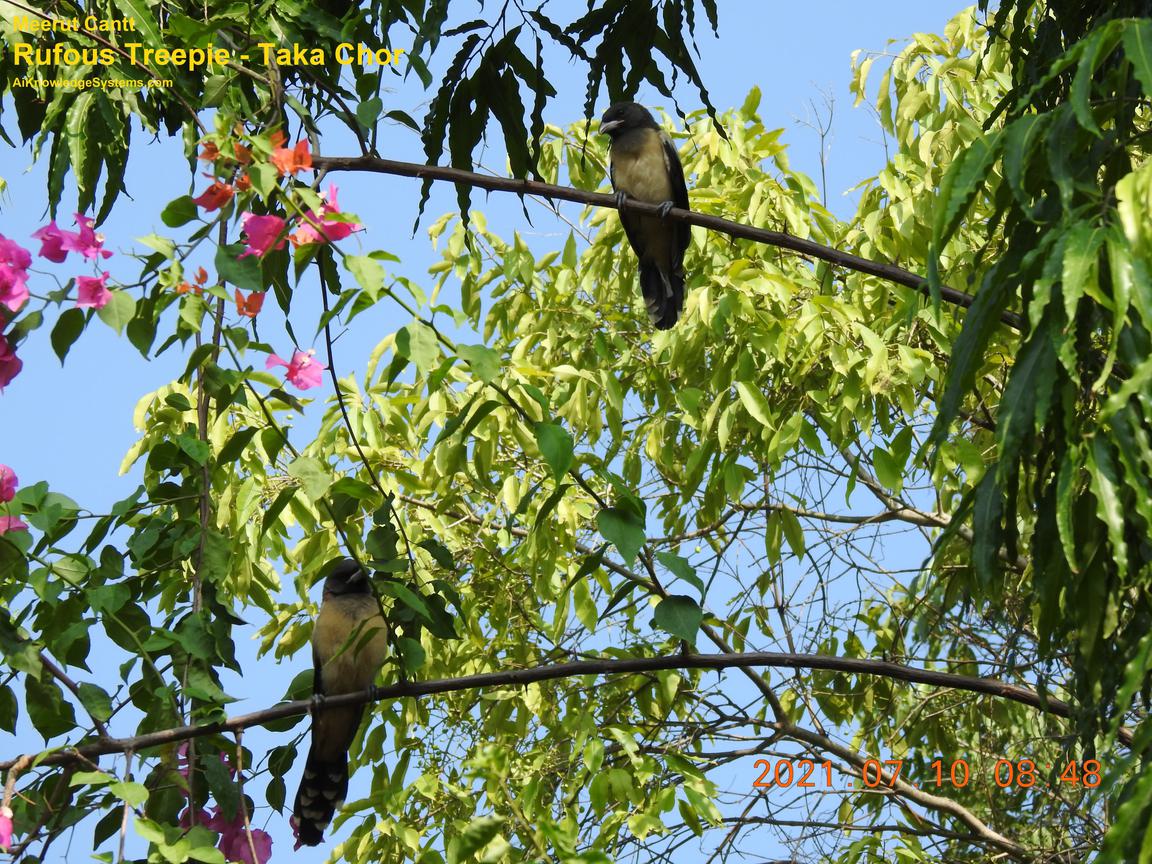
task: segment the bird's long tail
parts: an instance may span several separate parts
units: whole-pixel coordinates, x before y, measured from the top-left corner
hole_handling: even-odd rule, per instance
[[[314,846],[322,842],[324,832],[331,821],[336,810],[345,800],[348,787],[348,759],[346,753],[321,755],[314,743],[309,753],[293,808],[296,825],[297,838],[303,845]]]
[[[640,260],[639,279],[643,296],[645,300],[650,321],[657,329],[664,330],[670,329],[676,323],[684,303],[684,274],[678,267],[671,270],[663,269],[653,260]]]

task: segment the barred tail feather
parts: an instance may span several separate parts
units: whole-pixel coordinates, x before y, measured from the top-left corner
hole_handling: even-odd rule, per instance
[[[684,275],[678,268],[669,272],[662,269],[652,260],[642,260],[640,264],[639,279],[643,296],[645,300],[650,321],[658,330],[667,330],[674,326],[683,307],[684,301]]]
[[[315,846],[323,841],[323,834],[331,821],[337,808],[343,804],[348,790],[348,760],[346,754],[322,757],[313,745],[309,752],[293,809],[296,825],[297,838],[302,845]]]

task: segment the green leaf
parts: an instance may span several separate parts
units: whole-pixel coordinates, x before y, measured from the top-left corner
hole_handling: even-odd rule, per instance
[[[597,517],[597,525],[602,536],[616,547],[626,565],[631,566],[646,538],[643,522],[637,514],[628,509],[611,507],[601,510]]]
[[[84,682],[78,685],[78,696],[81,703],[90,716],[95,720],[106,721],[111,718],[113,711],[111,697],[100,687],[92,683]]]
[[[425,549],[442,568],[449,570],[455,570],[455,562],[451,551],[442,543],[434,538],[428,538],[416,544],[421,548]]]
[[[32,677],[25,677],[25,705],[30,720],[37,731],[47,740],[71,731],[76,725],[72,704],[65,700],[58,686],[53,681],[41,682]]]
[[[202,441],[187,434],[177,436],[176,442],[180,449],[201,466],[206,465],[211,454],[209,442]]]
[[[535,425],[536,440],[544,459],[550,467],[555,478],[560,479],[566,474],[573,462],[573,442],[568,432],[562,427],[556,424],[545,422],[540,422]]]
[[[99,169],[99,151],[90,145],[88,137],[91,131],[92,121],[89,115],[97,94],[92,91],[83,91],[75,100],[68,112],[66,123],[66,132],[68,144],[68,151],[79,193],[78,201],[81,211],[85,210],[95,197],[95,186]]]
[[[785,538],[794,555],[798,558],[802,558],[806,551],[805,535],[798,517],[790,510],[781,508],[778,512]]]
[[[17,721],[19,717],[19,704],[17,698],[8,685],[4,684],[0,686],[0,729],[15,735]]]
[[[1128,566],[1128,545],[1124,536],[1126,521],[1119,493],[1120,480],[1110,446],[1102,436],[1098,435],[1092,439],[1092,446],[1087,452],[1087,467],[1097,505],[1097,515],[1106,527],[1112,554],[1118,572],[1125,573]]]
[[[660,600],[655,609],[654,624],[659,628],[689,643],[694,643],[696,635],[703,620],[703,611],[696,601],[686,595],[670,595]]]
[[[697,588],[703,597],[705,590],[704,584],[688,561],[680,556],[666,551],[657,552],[656,557],[673,575]]]
[[[150,796],[147,789],[142,783],[121,781],[109,784],[108,789],[113,795],[134,807],[138,807],[144,804]]]
[[[217,458],[218,463],[222,465],[228,465],[238,460],[247,447],[253,437],[260,431],[258,427],[249,426],[240,429],[234,433],[220,451]]]
[[[1105,26],[1097,28],[1077,44],[1076,48],[1081,49],[1081,55],[1069,94],[1069,100],[1076,118],[1082,127],[1098,137],[1102,134],[1093,116],[1090,102],[1092,88],[1098,67],[1113,51],[1120,39],[1122,22],[1110,21]]]
[[[152,249],[161,255],[166,259],[172,260],[175,256],[175,243],[169,239],[153,233],[142,237],[137,238],[137,241]]]
[[[319,501],[327,491],[334,479],[331,472],[326,465],[313,458],[301,456],[288,465],[287,472],[298,481],[308,497],[314,502]]]
[[[83,311],[77,308],[71,308],[62,312],[53,328],[50,338],[53,349],[60,360],[62,364],[70,349],[83,331],[85,324],[85,317]]]
[[[499,375],[501,368],[501,358],[499,353],[483,345],[457,345],[457,355],[467,362],[474,376],[485,383],[489,383]]]
[[[775,424],[771,415],[771,409],[762,393],[758,390],[743,382],[736,382],[736,388],[741,401],[745,408],[753,418],[767,428],[773,428]]]
[[[187,685],[184,691],[193,698],[219,706],[237,700],[225,693],[206,670],[193,666],[187,670]]]
[[[378,97],[372,97],[358,105],[355,112],[357,119],[362,126],[371,129],[379,117],[383,107],[383,101]]]
[[[125,326],[135,317],[136,303],[134,299],[126,290],[111,290],[108,302],[101,308],[97,310],[97,316],[106,324],[115,330],[119,335],[123,332]]]
[[[276,169],[271,164],[259,162],[248,166],[247,171],[253,186],[264,201],[269,200],[278,184],[278,175]]]
[[[161,212],[161,219],[166,226],[175,228],[183,225],[197,218],[198,208],[191,196],[185,195],[170,201]]]
[[[379,299],[384,286],[385,272],[383,266],[376,260],[369,256],[349,256],[343,260],[346,266],[362,289],[374,302]]]
[[[474,818],[461,833],[458,842],[454,847],[456,855],[449,857],[450,864],[457,864],[471,858],[495,838],[504,822],[503,817],[490,815]]]
[[[144,38],[144,46],[155,48],[166,47],[162,37],[158,22],[150,6],[143,0],[112,0],[113,4],[119,9],[124,19],[132,19],[135,27]]]
[[[887,488],[898,492],[902,486],[904,465],[897,462],[894,456],[882,447],[876,447],[873,451],[872,460],[877,479]]]
[[[72,774],[69,780],[69,786],[78,786],[82,785],[95,786],[103,786],[115,782],[116,778],[112,775],[102,771],[97,771],[79,771]]]
[[[401,659],[402,665],[406,673],[411,676],[418,672],[426,660],[426,653],[421,643],[413,638],[401,637],[396,640],[396,647]]]
[[[240,258],[240,254],[244,251],[244,244],[219,245],[215,257],[215,267],[219,277],[222,281],[248,291],[263,291],[263,285],[260,262],[258,256],[250,255]]]
[[[972,202],[985,183],[1000,149],[1001,133],[997,131],[979,137],[964,149],[954,163],[950,167],[941,184],[938,203],[935,209],[935,220],[933,228],[933,246],[936,256],[940,253],[966,214]]]
[[[399,330],[396,337],[397,350],[400,355],[412,360],[420,371],[426,374],[434,368],[439,357],[440,353],[435,333],[426,325],[421,322],[417,321]]]
[[[380,582],[380,592],[398,600],[404,605],[422,617],[427,619],[431,617],[429,610],[421,595],[402,583],[389,579]]]
[[[1152,98],[1152,22],[1146,18],[1139,18],[1124,22],[1123,44],[1125,53],[1142,88],[1146,98]]]

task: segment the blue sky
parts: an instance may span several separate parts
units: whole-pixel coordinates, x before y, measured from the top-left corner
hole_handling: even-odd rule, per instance
[[[720,5],[720,37],[715,39],[702,20],[697,38],[701,51],[698,65],[714,104],[721,110],[740,105],[753,85],[762,89],[761,114],[767,126],[782,128],[793,166],[815,178],[820,178],[819,137],[807,124],[826,114],[825,97],[834,99],[831,134],[826,143],[828,206],[840,216],[848,216],[856,206],[845,190],[881,169],[885,155],[880,127],[866,107],[852,108],[849,55],[856,49],[872,52],[899,51],[905,38],[916,31],[939,32],[962,5],[938,0],[901,0],[864,6],[826,0],[804,4],[730,0]],[[72,350],[63,369],[49,345],[50,323],[20,347],[25,370],[0,396],[0,462],[13,467],[24,486],[42,480],[98,513],[136,487],[138,472],[117,476],[122,458],[136,438],[131,417],[138,398],[177,377],[187,357],[178,348],[147,364],[127,341],[96,321]],[[381,247],[402,259],[393,272],[428,285],[427,267],[439,259],[424,231],[440,214],[456,209],[452,186],[436,186],[419,232],[411,234],[420,188],[416,180],[380,175],[334,175],[343,209],[357,213],[367,230],[358,239],[364,251]],[[122,200],[102,230],[117,255],[104,264],[116,280],[133,281],[139,267],[128,254],[141,248],[133,239],[154,231],[166,234],[158,214],[166,202],[193,189],[196,195],[209,182],[189,172],[178,141],[152,141],[139,128],[133,130],[134,151],[126,184],[132,200]],[[0,202],[0,232],[36,251],[28,236],[45,222],[44,158],[34,166],[28,149],[6,153],[1,174],[10,186]],[[485,211],[491,229],[509,239],[517,229],[536,247],[566,238],[567,230],[536,206],[529,226],[516,196],[476,194],[472,205]],[[381,308],[360,316],[341,344],[342,374],[363,367],[369,351],[383,335],[408,321]],[[583,116],[584,69],[559,59],[547,68],[558,95],[545,112],[546,121],[563,127]],[[280,697],[287,682],[307,664],[303,651],[275,675],[250,676],[240,683],[245,699],[232,706],[234,714],[254,710]],[[414,76],[396,80],[384,106],[422,118],[428,96]],[[380,137],[382,156],[422,162],[422,147],[412,131],[394,125]],[[37,260],[30,290],[41,295],[73,275],[90,273],[72,257],[60,266]],[[291,846],[285,820],[264,808],[253,822],[270,830],[276,843],[274,862]],[[26,728],[15,744],[3,743],[2,757],[40,747],[40,738]],[[548,6],[556,19],[579,15],[585,3],[566,0]],[[333,135],[322,142],[327,155],[353,154],[356,148]],[[261,336],[288,356],[287,337],[262,324]],[[314,332],[304,305],[292,317],[302,340]],[[252,733],[244,743],[258,751],[286,739]],[[701,107],[695,91],[682,84],[678,94],[685,111]],[[481,157],[487,169],[503,171],[503,154],[495,147]],[[58,224],[70,229],[73,193],[66,189]],[[673,110],[658,93],[642,90],[637,101]],[[88,830],[80,829],[72,856],[86,858]],[[294,855],[301,863],[324,860],[323,847]],[[254,644],[241,644],[241,662],[250,669]],[[53,849],[53,860],[65,860],[64,844]],[[561,205],[571,219],[579,214],[577,205]],[[289,776],[289,797],[299,776],[299,767]],[[14,134],[12,115],[5,111],[5,126]],[[323,406],[315,403],[307,412],[317,418]],[[879,62],[873,72],[873,88],[879,77]]]

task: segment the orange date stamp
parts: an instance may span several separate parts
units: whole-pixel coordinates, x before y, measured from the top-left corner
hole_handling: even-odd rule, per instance
[[[904,775],[905,759],[867,759],[857,768],[837,772],[841,778],[847,778],[847,789],[889,790],[903,784],[918,788],[965,788],[970,782],[984,780],[1004,789],[1061,786],[1099,787],[1101,780],[1102,765],[1097,759],[1069,760],[1063,763],[1040,765],[1031,759],[1012,760],[1001,758],[985,769],[974,772],[966,759],[937,759],[930,763],[927,777],[914,780]],[[834,782],[833,762],[805,759],[756,759],[754,765],[756,775],[752,783],[753,788],[842,788]]]

